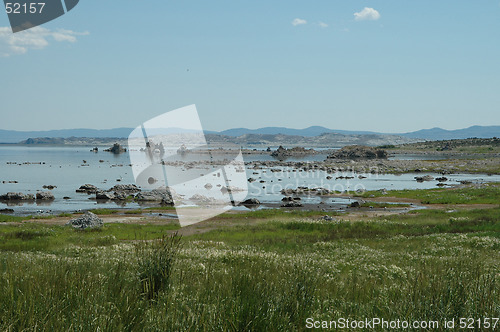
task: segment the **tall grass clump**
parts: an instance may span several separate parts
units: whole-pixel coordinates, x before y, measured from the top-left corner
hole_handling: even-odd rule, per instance
[[[149,300],[157,298],[159,292],[167,290],[173,270],[173,266],[178,253],[181,247],[181,236],[176,232],[171,235],[162,237],[151,241],[142,241],[135,245],[135,253],[138,261],[137,266],[137,271],[143,293]]]

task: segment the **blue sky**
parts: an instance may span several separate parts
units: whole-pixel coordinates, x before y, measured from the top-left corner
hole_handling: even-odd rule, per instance
[[[337,0],[295,1],[198,1],[132,0],[112,1],[82,0],[72,11],[34,31],[12,35],[8,30],[0,28],[0,102],[1,112],[0,129],[28,130],[133,127],[161,113],[196,103],[204,129],[217,130],[239,127],[283,126],[297,128],[320,125],[334,129],[403,132],[434,127],[454,129],[477,125],[500,125],[500,1],[343,1]],[[7,14],[0,13],[0,27],[8,27]]]

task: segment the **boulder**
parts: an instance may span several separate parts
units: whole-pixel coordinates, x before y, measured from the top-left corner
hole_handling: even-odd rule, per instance
[[[49,191],[41,191],[36,193],[36,199],[39,200],[43,200],[47,201],[50,200],[54,200],[55,198],[53,194]]]
[[[140,187],[139,189],[135,184],[118,184],[107,190],[109,192],[123,192],[129,194],[136,193],[141,191]]]
[[[415,177],[415,180],[418,182],[430,181],[434,180],[434,177],[433,177],[429,175],[426,175],[422,177]]]
[[[300,201],[301,199],[300,197],[296,197],[286,196],[287,197],[283,197],[281,201],[286,202],[296,201]]]
[[[99,190],[95,185],[89,184],[85,184],[81,186],[80,187],[80,188],[76,190],[77,193],[81,193],[94,194],[98,192]]]
[[[260,205],[261,203],[258,199],[254,198],[251,198],[247,199],[240,204],[242,205]]]
[[[102,227],[103,223],[103,220],[95,215],[95,214],[91,212],[87,212],[82,216],[78,218],[72,219],[65,225],[69,225],[75,228],[83,229],[88,228],[95,228]]]
[[[7,201],[24,201],[35,200],[35,196],[32,194],[25,194],[18,192],[20,193],[11,192],[6,193],[8,194],[0,195],[0,200]]]
[[[352,208],[357,208],[361,207],[361,205],[359,201],[355,201],[353,202],[348,206]]]
[[[317,152],[313,149],[307,149],[303,147],[295,147],[288,149],[280,145],[277,150],[273,151],[270,155],[276,158],[283,159],[287,157],[296,156],[303,156],[307,155],[314,154]],[[279,168],[277,171],[281,171]]]
[[[302,207],[303,205],[303,204],[297,201],[293,200],[292,201],[286,202],[285,203],[280,206],[282,207]]]
[[[160,202],[165,205],[174,205],[173,199],[172,196],[171,189],[163,188],[159,188],[148,192],[141,192],[136,195],[135,198],[136,201],[145,202]]]
[[[114,197],[113,200],[126,200],[128,196],[126,192],[113,192]]]
[[[115,195],[113,193],[101,191],[97,191],[99,192],[96,192],[96,199],[99,200],[111,200],[115,198]]]
[[[111,148],[103,150],[107,152],[113,152],[111,153],[118,154],[123,153],[127,151],[125,147],[124,149],[119,143],[115,143]]]

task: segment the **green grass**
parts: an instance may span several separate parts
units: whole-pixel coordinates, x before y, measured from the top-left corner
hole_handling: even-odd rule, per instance
[[[37,220],[50,219],[54,217],[55,216],[49,215],[38,215],[20,216],[16,216],[0,214],[0,222],[19,222],[32,219],[33,220]]]
[[[134,210],[126,210],[125,209],[124,214],[141,214],[144,212],[140,209],[136,209]]]
[[[10,215],[0,214],[0,222],[20,222],[24,220],[27,220],[31,218],[31,216],[24,217],[18,216],[14,216]]]
[[[152,207],[146,208],[144,210],[150,211],[154,211],[159,210],[157,211],[171,210],[175,210],[175,207],[173,206],[160,206],[156,207]]]
[[[411,206],[410,204],[404,203],[393,203],[381,202],[365,201],[359,206],[363,207],[382,208],[406,208]]]
[[[388,320],[443,320],[464,317],[498,317],[500,313],[500,208],[449,211],[429,209],[352,221],[320,220],[321,212],[261,210],[244,213],[227,213],[206,223],[211,226],[222,220],[222,225],[205,233],[179,238],[167,236],[180,227],[175,224],[105,224],[101,229],[80,231],[67,227],[30,223],[0,226],[0,330],[37,330],[171,331],[304,331],[306,318],[329,320],[341,318],[360,319],[378,317]]]
[[[393,197],[415,199],[419,200],[424,204],[500,204],[500,184],[496,183],[490,184],[483,184],[478,187],[470,186],[459,188],[426,189],[412,190],[391,190],[385,195],[379,191],[368,191],[361,194],[354,194],[355,197],[369,198],[372,197]]]
[[[117,209],[113,209],[101,208],[100,209],[96,209],[90,210],[89,211],[97,215],[103,215],[116,214],[120,212],[121,211]]]
[[[166,231],[175,230],[179,228],[178,224],[131,224],[109,223],[98,229],[93,229],[77,230],[67,226],[46,225],[33,223],[27,224],[3,226],[0,229],[0,250],[19,251],[43,251],[58,252],[69,245],[83,247],[104,246],[126,241],[142,239],[149,240],[161,237]]]
[[[465,139],[445,140],[411,143],[399,145],[386,145],[378,147],[392,150],[396,152],[439,152],[444,153],[442,152],[477,154],[489,154],[500,153],[500,139],[496,138],[477,138],[475,139]]]
[[[268,222],[249,225],[238,225],[228,228],[220,228],[211,232],[193,236],[197,239],[207,241],[216,241],[221,240],[232,245],[256,245],[267,250],[298,250],[308,244],[324,241],[333,241],[343,239],[387,239],[397,236],[417,237],[435,234],[458,233],[487,233],[495,237],[500,237],[500,208],[486,210],[482,209],[474,210],[450,212],[439,210],[418,210],[402,215],[392,215],[354,222],[348,221],[326,221],[311,219],[296,219],[292,218],[286,221],[271,218]]]
[[[290,218],[307,217],[324,216],[325,214],[332,215],[337,215],[338,213],[334,212],[324,213],[326,212],[295,209],[261,209],[252,211],[240,213],[233,213],[235,212],[220,214],[222,215],[217,216],[217,219],[258,219],[281,218]]]

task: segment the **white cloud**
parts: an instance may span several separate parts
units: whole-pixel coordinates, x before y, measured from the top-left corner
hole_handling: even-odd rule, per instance
[[[319,26],[323,28],[327,28],[328,26],[328,24],[320,21],[318,24]]]
[[[68,42],[73,43],[77,41],[77,36],[87,35],[90,33],[86,32],[80,33],[69,30],[61,29],[54,31],[41,27],[36,27],[20,32],[13,34],[10,27],[0,27],[0,56],[6,57],[17,54],[24,54],[31,49],[43,49],[49,45],[49,41],[64,42]]]
[[[356,21],[371,20],[378,20],[380,17],[380,13],[376,10],[372,8],[366,7],[362,10],[362,11],[354,13],[355,19]]]
[[[303,19],[297,18],[296,18],[292,21],[292,25],[294,26],[303,25],[307,24],[307,21]]]

